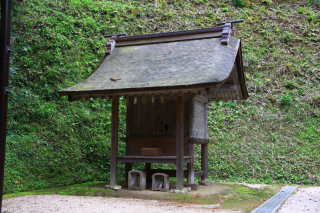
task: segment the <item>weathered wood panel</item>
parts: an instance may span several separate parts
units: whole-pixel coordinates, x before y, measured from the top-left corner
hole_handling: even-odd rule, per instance
[[[144,156],[162,156],[163,154],[163,148],[153,147],[155,148],[143,148],[145,147],[141,148],[141,155]]]
[[[162,155],[165,156],[174,156],[176,153],[176,143],[160,142],[149,142],[145,141],[147,142],[127,142],[127,144],[131,147],[129,153],[128,151],[128,155],[141,155],[141,148],[161,148],[162,150]],[[187,147],[187,143],[184,143],[184,155],[188,155]]]
[[[117,156],[117,162],[132,163],[163,163],[176,164],[176,161],[177,157],[175,156]],[[190,163],[191,156],[184,156],[183,160],[182,158],[182,163]]]
[[[199,95],[195,97],[193,102],[193,106],[192,111],[193,109],[192,118],[191,116],[192,121],[191,124],[190,137],[198,138],[202,138],[206,139],[207,137],[207,122],[208,118],[207,109],[207,104],[208,100],[207,97],[206,97],[202,95]]]

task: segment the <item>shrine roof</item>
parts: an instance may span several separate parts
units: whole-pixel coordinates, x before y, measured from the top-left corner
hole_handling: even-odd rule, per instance
[[[241,40],[231,36],[228,41],[227,45],[221,44],[222,30],[221,26],[215,28],[208,28],[198,33],[189,33],[192,31],[182,31],[185,33],[175,34],[155,34],[139,36],[119,37],[110,41],[107,53],[95,71],[85,80],[77,84],[59,91],[59,95],[75,95],[80,96],[100,94],[101,95],[125,95],[126,93],[161,92],[161,90],[175,90],[191,88],[205,88],[216,87],[227,79],[230,75],[235,64],[237,55],[241,53]],[[243,78],[242,63],[241,58],[241,69]],[[244,78],[242,84],[245,87]]]

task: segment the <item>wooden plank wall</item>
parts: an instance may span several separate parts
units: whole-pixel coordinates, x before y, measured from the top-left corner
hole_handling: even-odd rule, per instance
[[[155,96],[153,104],[152,101],[152,96],[145,96],[145,103],[143,103],[143,97],[137,97],[137,102],[138,103],[134,104],[134,97],[129,97],[129,101],[127,103],[127,137],[136,136],[175,136],[176,132],[176,107],[177,109],[176,96],[163,96],[164,103],[161,103],[161,99],[160,96]],[[184,123],[185,129],[184,127],[185,136],[189,136],[189,126],[191,111],[193,106],[190,103],[193,101],[191,96],[186,96],[185,101]]]
[[[127,155],[141,155],[141,148],[162,148],[163,150],[163,156],[175,156],[176,154],[176,138],[174,137],[129,137],[127,143],[128,151]],[[184,143],[184,155],[186,156],[190,155],[188,153],[188,138],[185,138]]]
[[[152,97],[147,95],[143,101],[143,97],[137,97],[137,101],[134,105],[134,97],[129,97],[127,103],[127,155],[141,155],[141,148],[163,148],[163,156],[176,156],[176,122],[177,102],[176,95],[170,96],[163,96],[163,102],[162,104],[160,96],[154,96],[154,103],[152,103]],[[203,95],[185,95],[184,106],[184,135],[185,139],[184,144],[184,155],[188,155],[188,139],[191,137],[207,139],[207,98]]]

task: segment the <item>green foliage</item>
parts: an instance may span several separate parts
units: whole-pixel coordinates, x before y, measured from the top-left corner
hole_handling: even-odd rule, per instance
[[[299,88],[298,90],[298,94],[302,96],[306,95],[305,94],[305,88]]]
[[[304,7],[299,7],[298,12],[303,14],[306,10],[306,8]]]
[[[227,7],[227,1],[186,0],[128,1],[77,0],[69,1],[30,0],[21,2],[13,1],[11,49],[10,87],[7,141],[4,193],[29,190],[89,181],[109,179],[110,153],[110,117],[111,105],[110,100],[93,99],[68,102],[66,97],[59,97],[57,91],[82,81],[97,67],[103,58],[108,40],[102,35],[125,32],[131,35],[195,29],[213,26],[217,22],[245,18],[245,23],[235,25],[235,36],[242,39],[243,65],[245,73],[249,99],[243,102],[213,103],[209,106],[209,136],[211,140],[209,155],[209,174],[212,179],[220,180],[262,182],[269,183],[273,182],[318,183],[319,173],[320,158],[319,103],[317,97],[320,93],[319,60],[319,11],[314,7],[317,1],[294,1],[284,4],[276,0],[268,7],[260,1],[248,0],[241,1],[246,3],[245,7]],[[120,100],[119,140],[125,137],[126,122],[125,117],[126,113],[125,100]],[[119,154],[125,154],[125,143],[119,142]],[[122,177],[124,173],[124,165],[119,163],[118,176]],[[153,167],[174,169],[174,165],[153,165]],[[282,105],[291,107],[280,107],[275,104],[278,99]],[[134,168],[143,169],[143,165],[138,163]],[[201,165],[197,159],[196,168],[200,169]],[[296,87],[287,86],[288,80]],[[197,154],[201,155],[200,148],[196,147]],[[222,12],[221,8],[225,8],[229,12]],[[295,25],[294,32],[289,26]]]
[[[285,84],[285,87],[289,89],[293,89],[296,88],[295,82],[291,81],[287,81]]]
[[[291,105],[292,101],[292,99],[291,95],[286,93],[287,94],[282,94],[280,100],[281,105],[286,106],[287,106]]]
[[[313,97],[313,103],[317,105],[320,104],[320,96],[318,95],[317,95]]]
[[[229,9],[227,8],[222,8],[223,13],[224,12],[228,12]]]
[[[292,41],[293,37],[293,33],[289,32],[290,31],[285,31],[283,37],[284,41],[287,43]]]
[[[272,0],[262,0],[262,4],[263,3],[269,6],[273,3]]]
[[[246,4],[247,3],[243,0],[235,0],[233,1],[236,7],[237,6],[245,6]]]
[[[267,97],[270,102],[272,103],[276,103],[277,99],[275,96],[270,95]]]
[[[320,5],[320,0],[308,0],[308,2],[311,6],[312,5],[319,7]]]

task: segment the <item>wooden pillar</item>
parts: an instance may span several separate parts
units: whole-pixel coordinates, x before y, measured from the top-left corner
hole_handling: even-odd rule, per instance
[[[178,93],[177,96],[177,105],[176,126],[176,187],[178,190],[182,190],[184,186],[184,169],[183,171],[184,163],[184,94],[179,95]]]
[[[188,183],[194,183],[194,143],[188,143],[188,153],[191,157],[191,162],[187,164],[187,171],[188,175],[187,179]]]
[[[111,149],[110,176],[110,185],[113,186],[117,185],[117,159],[116,159],[118,152],[118,122],[119,102],[119,98],[116,96],[112,98],[112,106],[111,125]]]
[[[206,143],[207,144],[202,144],[201,147],[201,170],[205,171],[204,172],[204,175],[200,177],[202,181],[206,181],[208,178],[208,144]]]
[[[132,169],[132,163],[126,163],[125,166],[125,181],[128,181],[128,175],[129,171],[133,170]]]
[[[151,170],[151,163],[146,163],[145,165],[145,169],[146,171]]]

